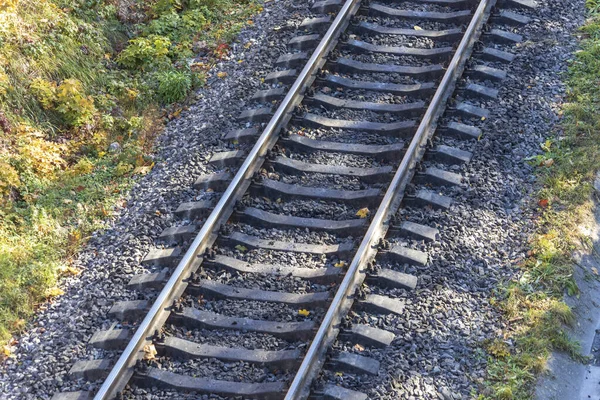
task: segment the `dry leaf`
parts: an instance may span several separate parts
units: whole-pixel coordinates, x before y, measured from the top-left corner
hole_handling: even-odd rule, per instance
[[[597,268],[593,267],[591,269],[594,274],[597,275],[598,275],[598,271]]]
[[[151,171],[152,167],[152,165],[148,166],[143,166],[137,167],[133,170],[133,174],[145,175],[149,173]]]
[[[358,343],[354,345],[353,348],[358,351],[363,351],[366,349]]]
[[[143,349],[144,353],[144,360],[153,360],[156,358],[157,352],[157,351],[154,345],[152,344],[147,344],[149,345],[145,345]]]
[[[59,273],[62,275],[71,276],[75,276],[80,274],[81,272],[81,270],[77,268],[70,266],[63,266],[59,268]]]
[[[179,117],[183,109],[179,108],[172,112],[172,113],[170,117],[171,119],[175,119]]]
[[[549,167],[553,165],[554,163],[554,159],[550,158],[550,159],[545,160],[541,163],[546,167]]]
[[[343,373],[341,372],[336,372],[335,375],[339,377],[342,377],[343,375]]]
[[[540,207],[545,208],[547,207],[549,203],[547,199],[540,199],[538,203]]]
[[[310,313],[308,310],[304,309],[300,309],[298,312],[298,314],[302,316],[307,317],[311,314]]]
[[[414,26],[414,30],[419,31],[423,30],[422,28],[416,25]]]
[[[345,266],[346,266],[346,262],[344,261],[340,261],[335,264],[334,263],[334,267],[341,268]]]
[[[369,214],[370,213],[369,209],[365,207],[365,208],[360,209],[356,214],[359,218],[366,218]]]
[[[228,75],[227,72],[222,71],[217,73],[217,77],[222,79],[226,77]]]
[[[248,250],[245,246],[241,245],[236,245],[235,248],[236,249],[242,252],[244,252]]]
[[[54,297],[59,296],[64,294],[64,291],[61,289],[57,287],[53,287],[55,288],[48,289],[46,292],[47,297]]]

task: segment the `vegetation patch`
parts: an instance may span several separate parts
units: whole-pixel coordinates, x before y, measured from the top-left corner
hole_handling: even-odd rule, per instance
[[[184,102],[193,88],[203,84],[206,72],[217,59],[227,54],[228,44],[253,14],[262,10],[254,0],[0,0],[0,341],[5,341],[21,328],[39,303],[62,292],[56,286],[60,274],[79,274],[70,262],[90,233],[100,228],[125,190],[129,188],[135,175],[147,173],[154,166],[150,155],[154,139],[161,130],[169,108],[179,115],[173,103]]]
[[[573,277],[575,265],[572,255],[575,250],[590,245],[579,227],[592,218],[592,197],[595,174],[600,162],[600,1],[588,0],[590,18],[582,29],[584,39],[570,66],[568,80],[568,103],[563,106],[564,117],[558,133],[542,144],[543,153],[530,162],[538,166],[538,181],[540,185],[537,201],[539,215],[536,234],[532,240],[529,257],[521,266],[520,278],[501,288],[494,300],[512,326],[504,338],[486,345],[489,355],[487,388],[483,392],[482,398],[509,399],[531,399],[537,375],[545,370],[547,361],[552,351],[565,351],[577,360],[581,358],[578,345],[570,339],[563,328],[574,321],[573,313],[563,301],[564,294],[577,295],[577,287]]]

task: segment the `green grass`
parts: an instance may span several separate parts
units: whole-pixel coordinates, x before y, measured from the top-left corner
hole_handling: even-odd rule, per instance
[[[157,0],[132,2],[118,10],[114,2],[81,0],[6,0],[0,2],[0,341],[5,341],[21,329],[39,304],[62,292],[56,285],[61,275],[80,273],[70,265],[78,250],[92,232],[103,227],[112,210],[137,175],[147,173],[153,165],[149,156],[154,139],[161,131],[168,114],[179,115],[178,102],[185,102],[191,90],[203,84],[207,69],[228,52],[228,43],[260,8],[254,0]],[[190,63],[194,46],[200,44],[206,54],[200,62]],[[123,151],[112,153],[107,150],[112,142],[119,143]]]
[[[563,106],[564,118],[557,133],[541,145],[544,153],[532,161],[537,166],[539,189],[537,203],[539,214],[536,234],[532,239],[530,257],[520,266],[523,272],[521,279],[510,283],[499,290],[493,301],[505,315],[511,327],[500,341],[504,346],[491,343],[486,346],[489,354],[488,379],[481,398],[508,399],[531,399],[536,379],[545,370],[547,361],[552,351],[565,351],[575,359],[582,360],[578,344],[568,337],[564,328],[574,322],[574,316],[563,300],[564,295],[576,295],[578,290],[573,277],[574,265],[573,252],[588,245],[590,240],[581,233],[580,227],[593,218],[592,207],[593,182],[600,160],[600,2],[588,0],[589,18],[582,30],[585,36],[570,66],[567,83],[568,91],[568,103]]]

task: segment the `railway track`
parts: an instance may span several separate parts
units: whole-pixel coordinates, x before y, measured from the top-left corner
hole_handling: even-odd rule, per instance
[[[371,349],[385,349],[394,339],[394,333],[361,317],[361,313],[402,317],[402,294],[415,289],[429,259],[423,243],[437,241],[438,228],[420,223],[420,215],[451,208],[453,188],[464,184],[459,171],[472,158],[468,145],[482,134],[478,125],[490,115],[481,105],[498,97],[497,83],[507,74],[500,68],[514,57],[496,43],[515,43],[522,39],[510,31],[484,28],[490,16],[503,25],[527,24],[527,18],[514,11],[501,10],[494,0],[425,0],[410,2],[330,0],[314,3],[315,18],[305,20],[288,44],[289,53],[278,58],[275,71],[265,77],[264,88],[252,95],[250,108],[238,117],[241,129],[223,134],[223,140],[232,143],[231,151],[214,154],[210,161],[215,171],[196,180],[197,197],[174,210],[181,223],[165,230],[143,262],[149,272],[132,278],[129,288],[140,293],[156,290],[155,301],[138,300],[115,303],[109,314],[116,323],[93,336],[89,344],[100,349],[125,349],[115,364],[108,360],[81,361],[72,367],[72,376],[102,383],[95,391],[58,393],[55,399],[113,399],[129,385],[165,388],[227,398],[300,399],[309,397],[335,399],[366,399],[368,395],[336,384],[334,370],[356,375],[377,375],[381,363],[369,355]],[[248,367],[250,379],[241,379],[226,366],[233,361]],[[533,7],[522,0],[503,3],[512,8]],[[133,321],[135,329],[123,327],[122,321]]]

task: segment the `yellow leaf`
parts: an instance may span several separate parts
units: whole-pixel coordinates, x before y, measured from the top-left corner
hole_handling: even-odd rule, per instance
[[[369,209],[365,207],[365,208],[360,209],[356,214],[359,218],[366,218],[369,214],[370,213]]]
[[[16,356],[12,353],[12,349],[11,346],[7,345],[4,345],[3,347],[2,354],[5,356],[3,357],[12,358],[16,358]]]
[[[55,287],[47,290],[46,293],[47,297],[55,297],[64,294],[64,291],[61,289],[57,287]]]
[[[354,349],[359,351],[363,351],[366,349],[358,343],[353,346]]]
[[[248,42],[243,46],[247,49],[251,47],[253,43],[250,41]]]
[[[414,30],[419,31],[423,30],[422,28],[416,25],[414,26]]]
[[[222,79],[226,77],[228,75],[227,72],[222,71],[217,73],[217,77],[221,78]]]
[[[137,174],[144,175],[148,174],[151,171],[152,167],[153,166],[139,166],[141,167],[137,167],[133,170],[133,174]]]
[[[235,248],[236,249],[242,252],[244,252],[248,250],[245,246],[241,245],[236,245]]]
[[[307,317],[311,314],[310,313],[309,311],[305,309],[302,309],[298,311],[298,314],[302,316]]]
[[[486,117],[481,117],[481,121],[485,121],[486,119]]]
[[[72,266],[63,266],[59,268],[59,273],[66,276],[76,276],[80,274],[81,272],[81,270]]]
[[[341,268],[346,266],[346,262],[344,261],[340,261],[335,264],[334,263],[334,267]]]
[[[152,360],[156,358],[157,352],[157,351],[154,345],[152,344],[147,344],[149,345],[145,345],[143,349],[144,353],[144,359],[147,360]]]
[[[591,269],[594,274],[597,275],[598,275],[598,271],[597,268],[593,267]]]
[[[339,377],[342,377],[343,375],[343,373],[341,372],[336,372],[335,375]]]

